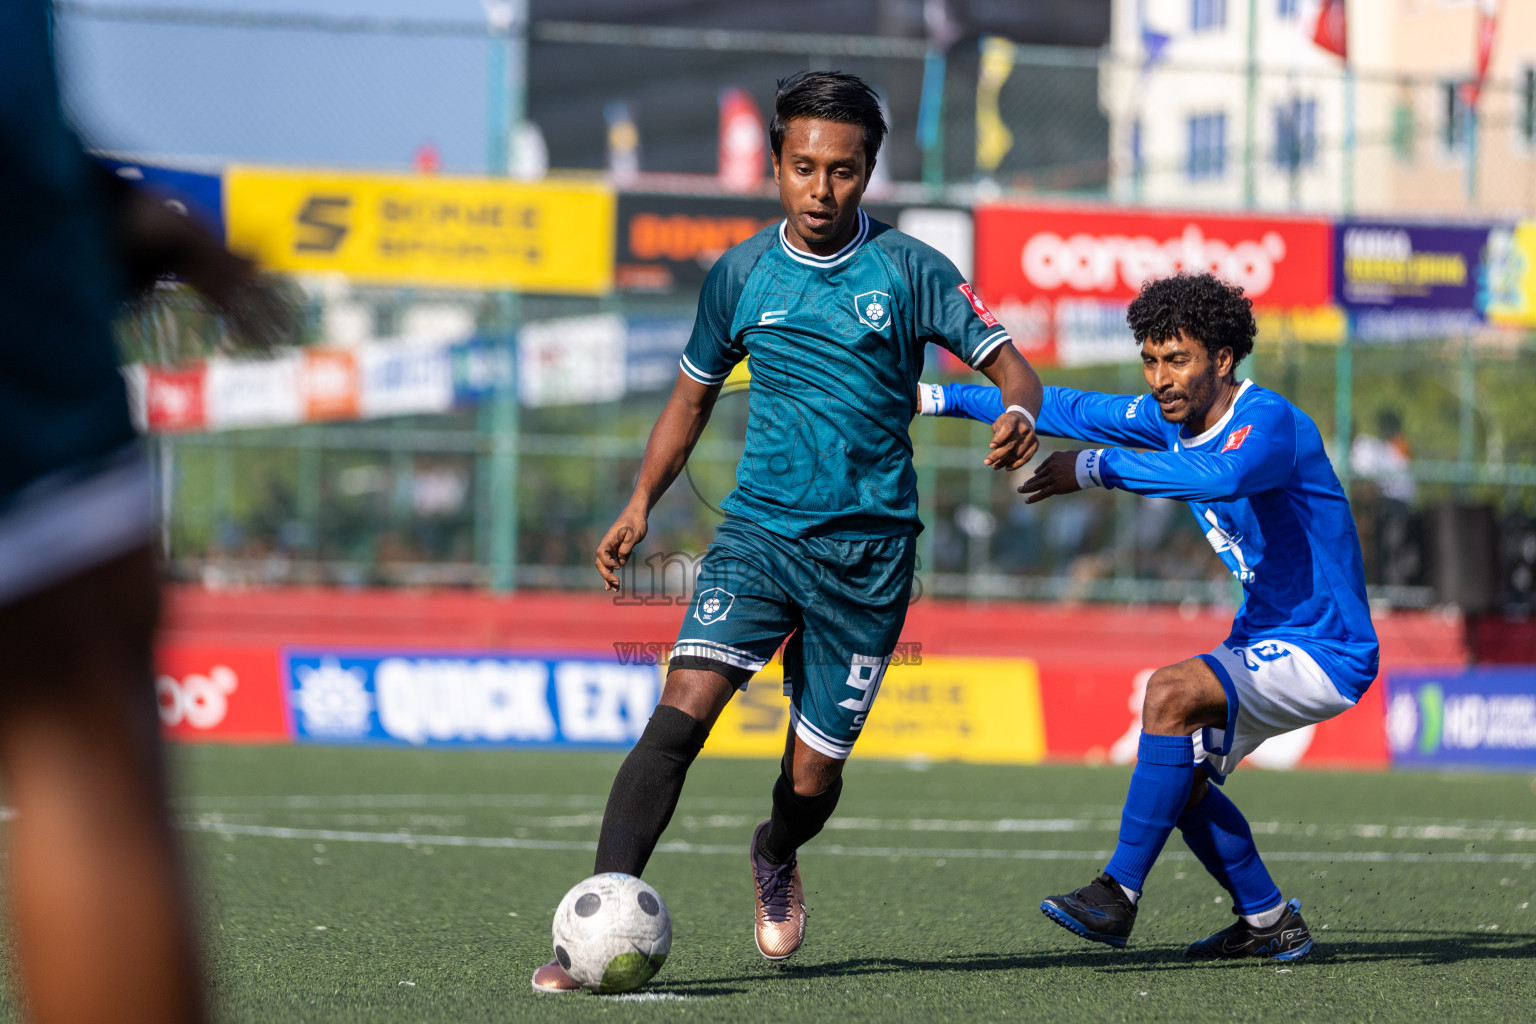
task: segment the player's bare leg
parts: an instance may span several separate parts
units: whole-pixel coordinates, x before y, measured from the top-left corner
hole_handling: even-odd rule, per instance
[[[831,758],[807,745],[791,727],[788,732],[781,770],[773,792],[773,816],[755,829],[750,850],[755,892],[755,939],[760,952],[770,960],[784,960],[797,951],[804,939],[808,913],[798,866],[797,849],[818,834],[835,808],[842,789],[841,773],[847,760]]]
[[[153,686],[152,643],[158,612],[157,574],[152,552],[145,547],[0,608],[0,645],[7,667],[0,688],[0,760],[17,817],[9,827],[9,885],[20,951],[20,975],[31,1015],[42,1022],[104,1021],[173,1023],[203,1020],[195,951],[180,857],[167,815]]]
[[[675,809],[687,771],[735,688],[722,674],[702,669],[681,669],[670,671],[658,705],[639,741],[626,758],[613,783],[604,814],[594,873],[621,872],[639,877]],[[537,992],[554,994],[579,990],[579,986],[555,960],[535,970],[531,983]]]

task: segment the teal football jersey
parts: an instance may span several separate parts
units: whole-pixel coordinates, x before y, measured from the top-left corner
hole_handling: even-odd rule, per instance
[[[741,358],[751,357],[748,427],[735,487],[722,508],[783,536],[886,535],[921,527],[909,429],[926,343],[941,344],[974,368],[1010,339],[947,258],[932,248],[860,212],[855,237],[838,253],[822,258],[790,247],[782,221],[727,251],[713,267],[702,290],[694,329],[682,359],[682,371],[703,384],[721,384]]]
[[[112,242],[105,199],[92,177],[94,170],[61,116],[49,36],[47,5],[40,0],[8,0],[0,5],[0,203],[4,204],[5,244],[0,251],[0,510],[26,485],[50,473],[93,460],[131,442],[135,436],[110,324],[119,285],[117,270],[109,260]]]

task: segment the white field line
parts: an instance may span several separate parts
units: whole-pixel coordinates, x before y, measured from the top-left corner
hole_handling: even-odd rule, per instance
[[[540,840],[523,838],[344,831],[241,824],[198,818],[179,822],[185,829],[229,836],[247,836],[327,842],[350,842],[392,845],[537,850],[569,852],[595,852],[595,841]],[[936,848],[828,844],[815,847],[816,856],[981,860],[1104,860],[1111,850],[1063,850]],[[1274,851],[1263,854],[1266,860],[1278,862],[1362,863],[1485,863],[1536,864],[1536,853],[1497,854],[1466,852],[1425,853],[1385,851]],[[741,856],[741,843],[725,845],[669,842],[658,845],[658,852],[687,854]],[[1192,860],[1193,855],[1180,851],[1164,851],[1163,859]]]
[[[1536,843],[1536,824],[1520,822],[1470,822],[1463,820],[1416,819],[1424,824],[1354,824],[1349,826],[1269,821],[1250,822],[1254,835],[1334,839],[1374,839]],[[369,797],[278,797],[222,801],[219,806],[237,808],[229,817],[245,817],[257,807],[275,810],[402,809],[429,807],[509,808],[579,806],[578,800],[590,806],[594,799],[529,795],[472,795],[434,798],[401,795]],[[960,819],[888,819],[864,817],[833,817],[825,827],[828,831],[927,832],[994,834],[1097,832],[1115,832],[1119,826],[1118,815],[1089,818],[1005,818],[990,820]],[[602,817],[600,810],[548,817],[518,817],[515,823],[520,828],[566,829],[599,827]],[[761,814],[683,815],[677,823],[686,830],[753,827],[761,820]],[[203,813],[214,818],[224,817],[212,808]],[[358,824],[385,824],[375,820]]]
[[[584,795],[510,794],[350,794],[352,795],[194,796],[179,798],[175,803],[189,808],[210,807],[244,809],[349,809],[467,807],[603,807],[605,798]]]
[[[602,995],[597,998],[610,1002],[627,1002],[636,1003],[698,1001],[702,998],[711,998],[685,995],[667,992],[645,992],[643,993],[629,993],[613,995]]]
[[[1253,834],[1334,838],[1377,838],[1487,842],[1536,842],[1536,825],[1504,826],[1471,826],[1464,824],[1400,825],[1368,824],[1337,826],[1283,822],[1250,822]],[[824,828],[829,831],[896,831],[997,834],[1082,832],[1087,831],[1112,832],[1119,830],[1119,818],[1058,818],[979,820],[832,818]],[[679,820],[685,829],[755,827],[761,816],[714,815],[706,817],[686,816]],[[537,819],[519,819],[520,826],[553,828],[590,827],[601,825],[602,814],[584,814]]]
[[[339,809],[391,809],[479,807],[600,809],[606,804],[606,796],[589,795],[501,794],[351,794],[329,795],[197,795],[177,798],[174,803],[189,810],[226,810],[287,809],[300,810]],[[692,809],[706,811],[741,811],[755,809],[764,803],[764,797],[690,798],[687,805]],[[1120,805],[1075,805],[1072,809],[1080,813],[1119,817]],[[1057,809],[1048,805],[1013,805],[1008,808],[1015,811]]]

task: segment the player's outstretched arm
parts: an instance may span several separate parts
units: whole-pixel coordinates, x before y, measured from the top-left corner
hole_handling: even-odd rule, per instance
[[[1043,395],[1035,430],[1041,435],[1128,447],[1161,449],[1164,445],[1160,419],[1148,395],[1119,395],[1088,392],[1060,386],[1042,388]],[[941,385],[923,383],[918,386],[918,414],[963,417],[993,424],[1003,411],[1004,403],[1000,390],[991,386],[956,383]]]
[[[1147,496],[1189,501],[1224,501],[1247,497],[1282,485],[1293,471],[1296,457],[1295,422],[1289,409],[1272,406],[1251,411],[1234,422],[1220,451],[1134,451],[1123,449],[1094,449],[1053,453],[1017,491],[1029,495],[1028,502],[1091,487],[1116,488]]]
[[[297,307],[282,294],[276,279],[259,273],[253,262],[227,250],[222,242],[193,218],[170,210],[158,197],[102,169],[102,182],[113,208],[114,252],[128,290],[136,297],[147,294],[159,279],[175,273],[210,301],[225,318],[231,340],[241,348],[263,352],[297,341],[301,319]]]
[[[989,444],[991,450],[983,463],[997,470],[1015,470],[1021,468],[1035,453],[1039,446],[1034,426],[1040,413],[1043,397],[1043,389],[1037,373],[1017,352],[1010,342],[999,346],[979,368],[997,387],[1003,409],[993,422],[992,438]]]
[[[682,470],[693,448],[707,423],[720,390],[720,385],[705,385],[680,371],[671,394],[649,437],[638,480],[629,502],[604,535],[596,550],[595,566],[604,579],[606,589],[613,592],[621,589],[617,571],[626,564],[633,548],[646,536],[649,512]]]
[[[1048,456],[1036,469],[1031,478],[1017,488],[1018,493],[1027,495],[1025,504],[1037,502],[1051,496],[1071,493],[1082,489],[1077,474],[1078,451],[1057,451]]]
[[[943,385],[920,383],[918,387],[918,413],[925,416],[932,415],[973,419],[981,422],[992,423],[1000,416],[1004,408],[999,389],[991,386],[956,383]]]

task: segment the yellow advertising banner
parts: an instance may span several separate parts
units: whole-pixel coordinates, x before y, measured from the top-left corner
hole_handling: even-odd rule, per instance
[[[1341,344],[1348,335],[1348,318],[1343,308],[1336,305],[1287,309],[1263,308],[1253,310],[1258,332],[1258,340],[1263,343],[1278,344],[1294,343],[1317,344]]]
[[[350,173],[236,165],[223,178],[229,246],[275,271],[305,274],[337,273],[362,281],[388,284],[572,294],[602,294],[612,288],[615,198],[606,185],[580,183],[527,183],[488,179]]]
[[[893,759],[922,758],[980,763],[1034,764],[1043,761],[1046,751],[1037,666],[1030,659],[924,656],[919,663],[892,664],[886,674],[855,749],[855,757]],[[777,662],[755,675],[747,690],[733,697],[713,729],[703,751],[704,755],[777,758],[782,754],[789,720],[789,698],[783,694],[782,665]]]

